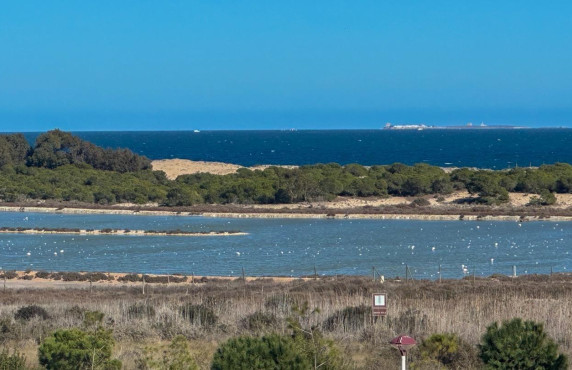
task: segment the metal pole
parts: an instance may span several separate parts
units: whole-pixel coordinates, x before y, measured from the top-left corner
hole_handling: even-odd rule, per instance
[[[514,278],[517,277],[516,270],[516,265],[513,265],[513,276]]]
[[[439,281],[441,284],[442,280],[441,265],[439,263]]]
[[[406,370],[406,356],[405,354],[401,356],[401,364],[402,364],[401,368],[402,370]]]
[[[372,267],[372,278],[375,282],[375,267]]]
[[[405,266],[406,279],[406,283],[408,280],[408,275],[409,271],[407,263]]]
[[[317,278],[317,272],[315,264],[314,265],[314,280],[318,279]]]

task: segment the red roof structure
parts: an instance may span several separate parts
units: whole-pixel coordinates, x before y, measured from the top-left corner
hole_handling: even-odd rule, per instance
[[[411,337],[405,335],[401,335],[392,339],[389,343],[396,348],[401,352],[402,356],[405,356],[406,353],[409,349],[417,344],[415,340]]]

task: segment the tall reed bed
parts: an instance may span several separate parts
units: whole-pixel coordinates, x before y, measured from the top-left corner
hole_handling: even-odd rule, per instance
[[[38,343],[55,329],[81,326],[84,311],[102,311],[105,315],[105,325],[112,328],[117,342],[116,353],[128,368],[137,368],[145,346],[168,341],[180,333],[193,341],[203,367],[208,367],[208,359],[217,344],[237,335],[258,335],[270,332],[289,333],[285,319],[293,315],[292,308],[305,302],[316,312],[303,318],[306,324],[318,327],[329,337],[335,340],[362,368],[367,368],[374,357],[389,357],[393,361],[397,355],[386,343],[397,334],[409,334],[419,341],[434,333],[454,332],[475,347],[489,323],[518,317],[544,323],[546,330],[556,341],[563,352],[572,356],[572,276],[563,275],[547,276],[525,276],[513,279],[500,276],[483,279],[446,280],[440,283],[433,281],[387,281],[383,284],[364,277],[330,277],[313,280],[296,280],[286,283],[263,279],[247,282],[240,280],[212,280],[198,284],[148,284],[143,295],[140,285],[115,285],[95,284],[92,292],[84,284],[75,288],[9,289],[0,292],[0,341],[6,346],[19,346],[23,343]],[[388,317],[373,321],[370,315],[371,295],[375,292],[387,292]],[[15,320],[15,313],[21,308],[32,304],[39,305],[48,312],[49,318],[32,317],[28,320]]]

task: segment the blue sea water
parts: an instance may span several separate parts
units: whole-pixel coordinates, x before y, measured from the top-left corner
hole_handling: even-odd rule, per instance
[[[444,129],[440,130],[407,131],[389,130],[311,130],[289,131],[204,131],[86,132],[74,133],[85,139],[103,147],[126,148],[153,159],[180,158],[184,159],[225,162],[248,166],[259,164],[287,164],[298,165],[335,162],[343,164],[358,163],[365,165],[400,163],[408,164],[427,163],[432,165],[502,169],[518,166],[535,166],[560,162],[572,163],[572,129],[478,129],[466,130]],[[26,133],[27,138],[33,142],[38,133]]]
[[[243,236],[216,236],[188,237],[178,236],[58,235],[0,234],[0,266],[5,269],[27,269],[65,271],[100,271],[154,273],[176,273],[239,276],[243,267],[248,275],[259,276],[267,275],[300,276],[313,274],[315,266],[319,274],[369,275],[373,266],[386,277],[404,276],[406,264],[414,278],[437,279],[440,265],[443,277],[458,278],[474,273],[478,276],[488,276],[495,273],[511,274],[513,264],[517,267],[517,274],[533,273],[568,272],[572,267],[571,241],[572,223],[534,222],[520,224],[515,222],[390,220],[265,219],[209,218],[194,216],[84,215],[0,212],[0,225],[18,227],[118,228],[164,230],[179,229],[189,231],[222,230],[239,230],[249,233]]]
[[[437,279],[440,265],[443,277],[459,278],[467,274],[488,275],[495,273],[510,274],[515,264],[519,273],[567,272],[572,266],[571,245],[572,223],[533,222],[520,225],[514,222],[415,221],[395,220],[238,219],[191,217],[38,214],[31,213],[0,213],[0,226],[155,229],[212,230],[242,230],[249,235],[224,237],[98,236],[0,234],[0,267],[7,269],[77,270],[158,273],[185,273],[238,276],[243,266],[249,275],[279,275],[298,276],[312,274],[315,266],[319,274],[369,274],[373,265],[385,276],[404,276],[406,264],[415,278]],[[498,169],[558,162],[572,162],[572,129],[501,129],[497,130],[434,130],[412,131],[369,130],[292,131],[112,132],[77,132],[80,137],[104,147],[125,147],[154,159],[177,158],[235,163],[242,165],[267,164],[360,163],[366,165],[400,162],[410,164],[422,162],[442,166],[463,166]],[[38,133],[27,133],[27,137],[32,143]]]

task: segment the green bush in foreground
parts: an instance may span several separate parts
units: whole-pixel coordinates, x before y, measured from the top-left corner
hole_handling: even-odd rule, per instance
[[[24,356],[15,351],[11,354],[7,349],[3,349],[0,353],[0,370],[23,370],[27,369],[26,365],[26,361]]]
[[[305,370],[311,368],[309,361],[297,352],[291,338],[274,334],[258,338],[250,337],[242,337],[232,338],[220,346],[214,355],[211,370],[255,370],[280,369]]]
[[[145,358],[141,368],[149,369],[172,370],[198,370],[198,367],[190,351],[187,339],[181,335],[177,335],[168,346],[156,348],[146,348],[145,353]]]
[[[112,360],[111,355],[114,341],[111,335],[111,331],[100,328],[94,332],[90,333],[89,333],[76,328],[67,330],[58,330],[49,337],[45,339],[39,348],[39,363],[47,369],[69,370],[88,369],[121,369],[121,362],[117,360]]]
[[[489,326],[481,341],[480,350],[480,356],[488,369],[548,369],[553,370],[568,369],[568,360],[566,356],[557,352],[557,346],[554,342],[544,331],[542,324],[531,321],[523,321],[519,317],[510,321],[506,321],[499,327],[496,322]]]
[[[413,369],[469,369],[473,369],[482,367],[482,363],[480,362],[475,349],[456,335],[452,333],[445,333],[441,334],[434,334],[422,341],[419,347],[420,360],[415,360],[411,367]]]
[[[101,325],[103,318],[103,313],[96,311],[87,311],[84,315],[84,321],[85,331],[75,328],[67,330],[58,330],[42,342],[39,348],[39,363],[47,369],[70,370],[96,369],[103,370],[110,370],[121,369],[122,364],[119,360],[111,359],[112,351],[114,344],[114,340],[112,336],[112,331],[104,329]]]

